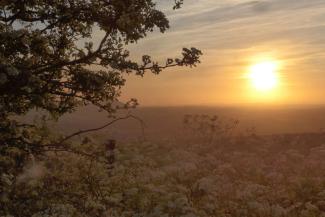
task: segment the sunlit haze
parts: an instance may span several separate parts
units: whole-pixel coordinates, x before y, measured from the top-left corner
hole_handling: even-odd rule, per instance
[[[260,62],[255,64],[250,67],[249,74],[249,79],[251,80],[252,84],[256,89],[258,91],[271,91],[277,86],[278,82],[277,74],[276,69],[277,71],[277,64],[274,62],[270,61],[266,61],[264,62]]]
[[[196,68],[174,68],[163,72],[158,76],[148,73],[142,78],[131,75],[126,78],[128,83],[123,92],[123,99],[136,97],[142,106],[163,105],[205,105],[268,104],[274,105],[299,104],[324,104],[325,78],[323,71],[325,67],[325,42],[324,38],[325,30],[325,0],[267,0],[263,1],[211,0],[205,0],[199,1],[187,0],[181,10],[173,11],[168,1],[158,4],[166,13],[170,21],[170,30],[165,34],[153,33],[147,38],[134,45],[129,46],[134,59],[141,61],[140,55],[146,53],[161,61],[166,57],[177,57],[183,47],[195,46],[203,51],[202,63]],[[248,82],[247,73],[250,68],[250,78]],[[282,68],[277,67],[280,62]]]

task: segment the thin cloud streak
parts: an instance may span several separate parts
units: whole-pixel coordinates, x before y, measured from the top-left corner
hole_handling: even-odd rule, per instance
[[[266,0],[262,1],[210,0],[197,1],[193,0],[187,0],[181,10],[172,11],[170,5],[165,3],[159,5],[168,15],[172,28],[165,34],[153,33],[149,38],[129,47],[136,55],[146,53],[161,59],[167,56],[176,56],[182,47],[194,46],[203,49],[204,55],[201,66],[194,70],[176,70],[172,72],[167,72],[163,80],[156,79],[155,84],[159,86],[163,81],[175,85],[183,79],[187,86],[195,83],[195,78],[208,77],[206,85],[214,86],[208,82],[214,82],[215,90],[227,92],[227,88],[223,89],[218,88],[223,81],[229,82],[228,86],[239,85],[236,80],[232,85],[230,78],[240,77],[240,75],[253,56],[262,53],[273,55],[285,63],[286,67],[283,72],[286,77],[295,81],[295,85],[304,88],[303,82],[297,83],[297,76],[306,76],[309,81],[325,79],[325,75],[319,78],[325,67],[325,38],[325,0]],[[178,83],[180,92],[182,92],[182,84]],[[146,88],[141,86],[135,84],[135,88]],[[211,79],[214,75],[215,79]]]

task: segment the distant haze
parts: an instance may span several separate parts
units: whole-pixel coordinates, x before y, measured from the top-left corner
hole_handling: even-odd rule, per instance
[[[242,132],[249,128],[255,127],[258,134],[273,134],[321,132],[325,126],[325,107],[307,107],[277,108],[223,107],[148,107],[135,110],[131,112],[142,119],[145,123],[145,136],[149,139],[157,140],[174,138],[181,135],[183,130],[182,121],[185,114],[200,114],[217,115],[223,119],[234,118],[239,120],[239,127]],[[71,132],[80,129],[86,129],[99,126],[109,121],[106,117],[104,113],[98,113],[94,107],[84,108],[73,114],[64,116],[58,124],[58,128],[66,132]],[[121,140],[127,139],[134,140],[142,137],[142,131],[140,125],[136,120],[129,120],[121,121],[114,125],[104,130],[98,132],[95,134],[110,138],[115,138]]]

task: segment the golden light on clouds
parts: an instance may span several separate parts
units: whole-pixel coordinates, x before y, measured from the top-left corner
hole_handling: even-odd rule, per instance
[[[152,76],[148,74],[142,78],[133,78],[123,93],[127,97],[136,97],[142,105],[219,105],[228,104],[232,105],[251,104],[325,104],[324,92],[325,88],[324,62],[325,52],[324,29],[325,18],[324,14],[325,0],[284,0],[262,1],[263,5],[269,5],[267,13],[259,10],[260,2],[249,4],[245,1],[233,0],[223,0],[219,1],[203,0],[198,7],[195,0],[188,0],[194,4],[189,3],[184,4],[182,10],[174,11],[170,9],[171,29],[169,33],[160,35],[155,34],[131,47],[138,54],[146,53],[152,56],[157,60],[162,57],[177,57],[180,47],[195,46],[203,51],[202,63],[196,68],[172,68],[163,72],[158,76]],[[165,8],[169,8],[168,3]]]

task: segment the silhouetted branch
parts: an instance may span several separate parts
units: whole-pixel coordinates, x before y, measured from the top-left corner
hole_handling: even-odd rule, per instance
[[[113,124],[118,121],[123,120],[129,119],[131,118],[136,120],[140,122],[142,129],[143,129],[145,124],[144,123],[140,118],[130,114],[127,114],[127,115],[123,117],[117,118],[102,126],[95,128],[83,130],[81,130],[63,138],[63,139],[58,142],[58,144],[61,144],[74,137],[79,135],[84,134],[101,130],[108,127],[109,126]]]
[[[131,114],[127,114],[126,116],[117,118],[99,127],[83,130],[73,133],[65,137],[55,144],[41,146],[46,149],[41,150],[45,152],[63,152],[70,153],[82,156],[103,163],[108,163],[105,161],[103,161],[97,158],[100,157],[95,153],[89,153],[82,151],[73,149],[66,144],[63,144],[67,141],[73,138],[74,137],[84,134],[101,130],[117,122],[117,121],[129,119],[131,118],[136,120],[140,122],[143,134],[144,134],[144,129],[145,123],[140,118],[135,116]]]

